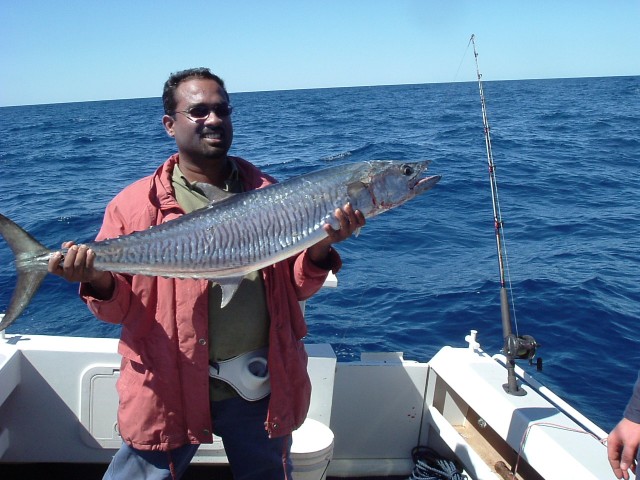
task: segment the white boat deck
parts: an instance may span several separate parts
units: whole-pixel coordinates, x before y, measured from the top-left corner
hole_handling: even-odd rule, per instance
[[[399,353],[363,354],[360,362],[338,363],[330,345],[309,345],[309,372],[314,386],[309,417],[330,427],[335,436],[333,458],[329,466],[328,478],[407,478],[413,467],[411,451],[416,445],[427,445],[446,455],[455,456],[463,465],[470,479],[497,480],[503,478],[495,471],[498,461],[511,466],[519,460],[517,478],[529,480],[574,478],[600,480],[613,478],[606,457],[606,449],[600,441],[606,434],[557,397],[520,371],[527,394],[524,398],[506,395],[501,387],[507,377],[503,365],[477,348],[444,348],[428,363],[404,361]],[[100,478],[112,454],[121,443],[116,424],[117,396],[114,385],[119,373],[119,357],[116,352],[117,340],[42,336],[8,335],[0,340],[0,478],[63,478],[67,480]],[[186,479],[213,478],[230,478],[221,442],[199,448]]]

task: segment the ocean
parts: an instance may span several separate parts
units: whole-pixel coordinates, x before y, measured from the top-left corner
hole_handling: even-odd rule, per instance
[[[407,359],[426,361],[444,345],[465,346],[464,337],[473,328],[485,352],[498,353],[502,346],[498,270],[491,195],[477,82],[283,91],[231,94],[235,137],[231,153],[245,158],[281,180],[330,165],[376,159],[432,159],[429,173],[443,175],[437,187],[401,207],[370,220],[359,236],[338,245],[344,261],[337,289],[324,289],[307,303],[308,343],[330,342],[342,362],[357,359],[361,351],[403,351]],[[640,77],[623,77],[484,82],[508,258],[510,288],[517,334],[531,335],[542,345],[538,353],[545,365],[540,373],[522,361],[520,365],[607,431],[619,421],[640,368],[637,333],[640,328],[640,181]],[[160,98],[11,107],[0,108],[1,213],[17,222],[48,247],[57,248],[63,240],[90,241],[97,235],[106,203],[127,184],[154,171],[176,148],[161,126],[162,106]],[[119,327],[96,321],[76,295],[77,287],[50,275],[25,313],[8,329],[8,333],[118,337]],[[7,307],[16,279],[9,247],[0,241],[0,310]]]

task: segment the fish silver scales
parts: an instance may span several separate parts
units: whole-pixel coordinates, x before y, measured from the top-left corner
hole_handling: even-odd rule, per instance
[[[429,162],[371,161],[331,167],[294,178],[265,188],[231,196],[204,208],[152,228],[120,237],[88,244],[96,254],[95,265],[96,269],[123,273],[182,278],[205,278],[222,285],[222,305],[228,304],[244,275],[295,255],[328,236],[322,227],[327,223],[340,228],[333,212],[348,202],[368,218],[398,206],[435,185],[440,180],[439,176],[421,177]],[[47,264],[52,252],[7,218],[0,214],[0,232],[16,255],[18,282],[9,307],[0,324],[0,331],[11,324],[28,304],[47,272]]]
[[[336,191],[331,195],[319,195],[310,191],[322,188],[322,184],[312,186],[303,192],[295,185],[283,184],[235,196],[176,220],[148,230],[114,239],[87,244],[96,252],[96,268],[103,270],[187,278],[213,278],[237,277],[284,259],[318,241],[326,235],[322,229],[324,221],[340,202],[346,202],[346,196]],[[312,237],[315,232],[321,235],[317,238]]]

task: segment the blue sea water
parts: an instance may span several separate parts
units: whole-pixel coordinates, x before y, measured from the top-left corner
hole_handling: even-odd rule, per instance
[[[430,172],[443,175],[435,189],[399,208],[369,221],[360,236],[338,246],[344,261],[337,289],[323,289],[307,304],[308,343],[330,342],[342,360],[356,359],[361,351],[404,351],[406,358],[426,361],[443,345],[463,346],[467,331],[477,328],[483,349],[494,354],[502,348],[498,272],[492,206],[477,83],[453,83],[248,93],[233,94],[235,138],[232,153],[244,157],[281,180],[334,164],[377,159],[432,159]],[[542,345],[543,371],[538,373],[524,363],[523,367],[608,431],[620,418],[640,366],[637,331],[640,327],[640,223],[637,210],[640,206],[640,77],[626,77],[490,82],[484,84],[491,130],[518,333],[532,335]],[[161,99],[140,99],[0,108],[1,213],[16,221],[47,246],[58,247],[63,240],[89,241],[98,233],[106,203],[127,184],[150,173],[174,151],[174,144],[161,127]],[[118,337],[118,327],[96,321],[76,296],[76,287],[49,276],[25,313],[8,329],[8,333]],[[7,307],[15,282],[11,251],[0,241],[0,310]]]

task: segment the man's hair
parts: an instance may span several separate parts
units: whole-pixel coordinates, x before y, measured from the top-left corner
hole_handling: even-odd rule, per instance
[[[171,74],[166,82],[165,81],[162,98],[164,110],[165,114],[170,115],[176,114],[175,113],[177,103],[175,97],[175,91],[182,82],[191,78],[206,79],[212,80],[218,83],[223,89],[228,99],[228,94],[225,87],[224,82],[220,77],[214,74],[207,68],[202,67],[200,68],[194,68],[180,71]]]

